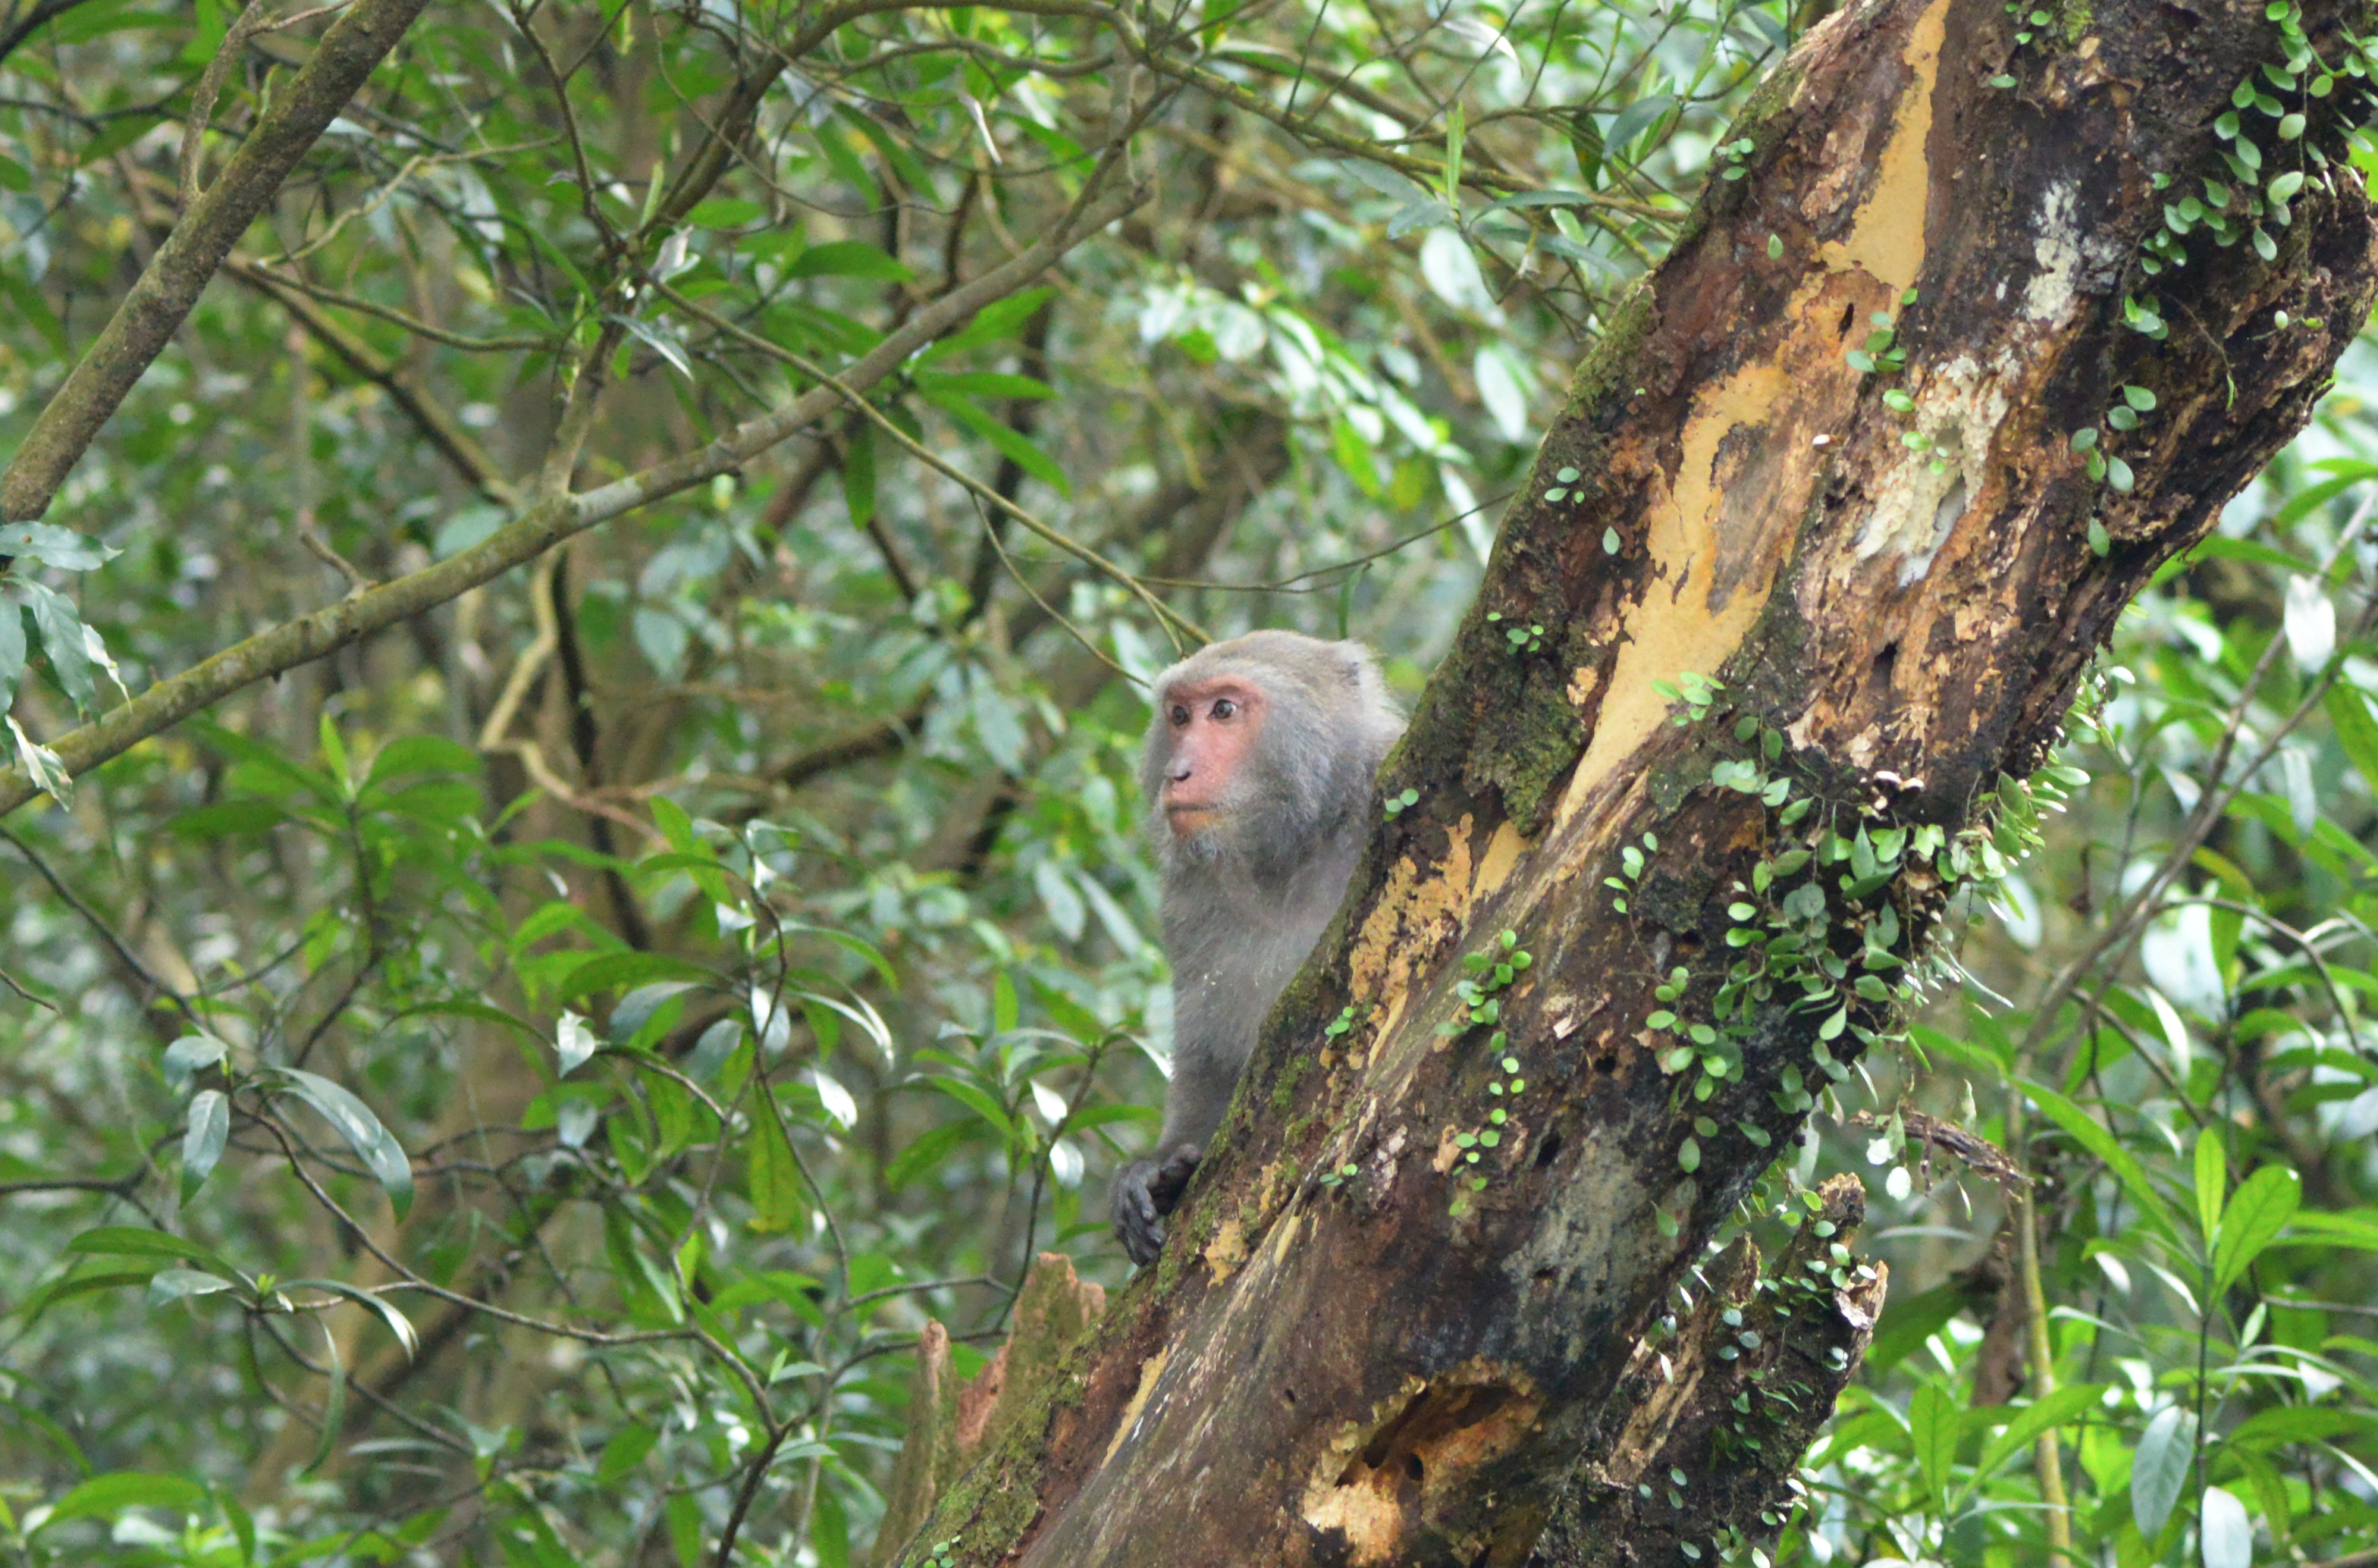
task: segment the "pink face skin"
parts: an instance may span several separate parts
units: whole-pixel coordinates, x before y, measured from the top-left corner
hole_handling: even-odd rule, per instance
[[[1265,716],[1265,700],[1260,689],[1236,676],[1223,676],[1207,681],[1177,684],[1166,693],[1163,714],[1171,734],[1171,749],[1163,764],[1159,804],[1174,836],[1183,837],[1209,829],[1231,799],[1232,777],[1244,763]]]

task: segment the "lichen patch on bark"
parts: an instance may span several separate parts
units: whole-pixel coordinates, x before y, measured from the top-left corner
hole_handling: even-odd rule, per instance
[[[1161,1346],[1142,1365],[1135,1389],[1121,1413],[1101,1462],[1111,1461],[1133,1433],[1169,1361],[1171,1347],[1168,1345]]]
[[[1648,475],[1648,549],[1654,583],[1628,616],[1587,750],[1567,783],[1553,820],[1568,826],[1590,796],[1656,732],[1669,708],[1651,685],[1687,671],[1713,676],[1756,623],[1823,473],[1832,437],[1856,412],[1864,377],[1845,361],[1880,318],[1894,319],[1925,262],[1931,171],[1928,151],[1950,0],[1934,0],[1913,18],[1901,56],[1907,76],[1892,102],[1891,127],[1843,233],[1818,245],[1815,265],[1777,316],[1773,340],[1743,345],[1744,362],[1697,395],[1680,433],[1673,473]],[[1942,529],[1937,514],[1957,482],[1952,476],[1935,487],[1912,475],[1910,490],[1934,490],[1919,508],[1913,495],[1902,510],[1922,525],[1921,540],[1908,533],[1903,554],[1926,564]],[[1854,187],[1820,186],[1810,221],[1823,225]],[[1973,424],[1976,410],[1944,404],[1935,421]]]
[[[1473,880],[1470,845],[1474,819],[1467,813],[1447,832],[1447,854],[1424,874],[1413,856],[1401,857],[1391,868],[1379,895],[1367,913],[1348,955],[1350,999],[1359,1007],[1385,1002],[1399,1010],[1415,964],[1424,962],[1441,940],[1456,931],[1468,915]]]
[[[1905,450],[1872,493],[1871,509],[1855,542],[1855,558],[1864,562],[1888,551],[1898,559],[1897,586],[1905,587],[1923,578],[1984,482],[1990,452],[2010,403],[2001,377],[1985,374],[1969,355],[1960,355],[1937,369],[1916,390],[1911,425],[1929,443],[1927,451]]]
[[[1238,1216],[1233,1215],[1220,1221],[1200,1256],[1210,1272],[1210,1283],[1218,1285],[1226,1280],[1249,1255],[1249,1241],[1245,1227]]]
[[[1500,890],[1529,844],[1514,823],[1506,820],[1495,830],[1481,857],[1469,897],[1469,906],[1473,909]]]
[[[1275,1227],[1270,1250],[1272,1264],[1277,1267],[1285,1263],[1288,1252],[1303,1223],[1302,1215],[1291,1212]]]
[[[2024,298],[2024,315],[2036,322],[2058,322],[2069,316],[2077,304],[2079,277],[2084,257],[2077,212],[2077,183],[2060,180],[2049,184],[2040,203],[2034,253],[2038,270],[2026,286]]]

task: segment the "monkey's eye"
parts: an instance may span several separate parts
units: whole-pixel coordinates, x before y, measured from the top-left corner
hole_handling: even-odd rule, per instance
[[[1218,699],[1211,708],[1211,716],[1218,720],[1227,720],[1234,716],[1237,711],[1237,705],[1233,700],[1227,699]]]
[[[1175,704],[1170,710],[1170,722],[1176,727],[1185,726],[1190,719],[1190,714],[1185,706]]]

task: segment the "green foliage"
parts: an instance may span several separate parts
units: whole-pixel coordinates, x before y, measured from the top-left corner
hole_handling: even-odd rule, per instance
[[[1706,179],[1739,179],[1761,154],[1730,122],[1800,13],[1771,2],[1482,10],[1306,5],[1145,34],[1162,73],[1124,79],[1103,22],[989,8],[881,10],[810,37],[814,12],[431,8],[256,228],[42,521],[0,530],[0,712],[53,803],[7,822],[8,945],[0,955],[0,1542],[25,1563],[854,1562],[874,1535],[924,1319],[951,1324],[963,1373],[998,1339],[1025,1262],[1051,1246],[1120,1285],[1098,1191],[1152,1137],[1170,1017],[1134,783],[1140,676],[1172,656],[1159,602],[1219,633],[1268,623],[1374,640],[1409,694],[1472,599],[1503,494],[1574,506],[1593,476],[1530,467],[1540,420]],[[1825,1049],[1783,1087],[1823,1137],[1782,1155],[1744,1219],[1771,1241],[1825,1167],[1886,1165],[1874,1241],[1894,1281],[1865,1382],[1814,1455],[1785,1559],[2040,1562],[2036,1439],[2056,1434],[2085,1550],[2118,1563],[2339,1555],[2378,1536],[2378,1342],[2363,1321],[2378,1240],[2378,1071],[2368,1055],[2378,654],[2369,640],[2367,369],[2350,360],[2318,431],[2136,608],[2072,732],[2073,770],[2002,785],[1984,828],[1952,841],[1794,792],[1784,736],[1752,724],[1710,780],[1759,799],[1787,843],[1745,877],[1737,946],[1655,977],[1663,1061],[1689,1097],[1736,1069],[1749,1007],[1776,999],[1873,1043],[1861,1077]],[[0,439],[12,449],[172,219],[190,98],[237,11],[86,1],[56,9],[0,60]],[[937,339],[799,439],[574,542],[542,565],[245,693],[74,781],[42,742],[252,633],[487,540],[552,456],[557,411],[593,383],[575,484],[647,473],[807,389],[1058,223],[1117,136],[1162,197]],[[2039,1182],[2055,1394],[1976,1406],[1996,1298],[1961,1284],[2003,1213],[1911,1129],[1919,1107],[2017,1151]],[[2282,6],[2265,73],[2146,257],[2176,267],[2191,235],[2271,248],[2333,71],[2297,70]],[[247,40],[192,151],[213,178],[324,20]],[[1900,878],[1953,879],[1963,930],[1902,1045]],[[1457,1206],[1528,1080],[1522,1043],[1492,1036],[1450,1183]],[[1470,968],[1452,1028],[1491,1030],[1528,954],[1508,933]],[[2157,394],[2132,383],[2073,444],[2107,483]],[[1720,683],[1686,674],[1663,689],[1687,724],[1724,710]],[[1605,872],[1624,911],[1663,853],[1648,834]],[[1849,353],[1886,381],[1904,359],[1888,311]],[[2072,41],[2071,7],[2022,18],[2030,55]],[[1856,1265],[1836,1242],[1796,1289],[1844,1288]],[[746,88],[758,112],[722,158],[707,138]],[[1834,973],[1806,939],[1847,921],[1861,934]],[[1502,626],[1515,659],[1557,649],[1560,628]],[[1699,1119],[1678,1163],[1756,1130]],[[2130,325],[2168,332],[2162,303],[2138,295]]]
[[[1907,1045],[1861,1062],[1867,1080],[1834,1084],[1845,1109],[1863,1087],[1881,1128],[1864,1154],[1887,1173],[1880,1250],[1893,1263],[1893,1290],[1868,1365],[1811,1459],[1815,1501],[1785,1544],[1824,1560],[2020,1564],[2044,1560],[2039,1439],[2054,1437],[2077,1556],[2093,1563],[2217,1562],[2343,1556],[2370,1539],[2369,1439],[2378,1431],[2378,1364],[2360,1319],[2378,1234],[2368,1149],[2378,1109],[2368,1056],[2372,802],[2365,690],[2373,675],[2366,492],[2354,459],[2327,455],[2364,440],[2360,393],[2348,390],[2225,522],[2140,602],[2072,721],[2063,762],[2000,795],[1992,831],[1968,844],[1982,924],[1964,931],[1949,964],[1961,990],[1916,1011]],[[1995,1191],[1902,1118],[1920,1106],[2016,1150],[2041,1186],[2036,1239],[2055,1392],[2043,1394],[2027,1349],[2020,1231]],[[1998,1261],[1962,1280],[1939,1272],[1985,1254]],[[1755,785],[1759,770],[1744,763],[1719,786]],[[2046,788],[2063,814],[2024,807]]]

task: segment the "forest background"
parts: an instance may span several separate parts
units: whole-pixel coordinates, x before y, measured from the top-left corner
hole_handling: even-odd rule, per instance
[[[545,4],[428,9],[297,167],[35,527],[0,533],[0,685],[19,772],[53,793],[0,822],[0,1546],[19,1562],[852,1562],[875,1536],[919,1331],[940,1319],[969,1371],[999,1343],[1025,1263],[1052,1247],[1111,1287],[1125,1275],[1099,1214],[1107,1173],[1151,1136],[1170,1027],[1134,778],[1144,678],[1193,640],[1270,624],[1369,640],[1409,696],[1470,604],[1504,499],[1615,299],[1664,252],[1702,184],[1740,173],[1731,115],[1823,5],[1267,3],[1232,6]],[[1905,1051],[1861,1062],[1740,1219],[1758,1239],[1824,1173],[1862,1172],[1892,1293],[1864,1372],[1809,1461],[1780,1561],[2038,1562],[2044,1434],[2091,1562],[2346,1561],[2378,1539],[2378,1059],[2372,1052],[2378,355],[2359,345],[2311,428],[2128,615],[2043,789],[2066,808],[2006,833],[1999,899],[1962,911],[1964,987],[1934,997]],[[330,16],[289,6],[11,0],[0,30],[0,449],[15,451],[164,234],[274,113]],[[77,724],[250,637],[513,550],[522,568],[435,593],[326,659],[268,659],[198,717],[82,759]],[[2042,1247],[2014,1247],[1998,1186],[1925,1130],[1944,1124],[2015,1151],[2038,1182]],[[617,504],[549,552],[520,545],[516,518],[567,483]],[[2283,140],[2298,75],[2278,69],[2239,110]],[[2086,6],[2012,7],[2024,30],[2084,27]],[[798,405],[788,441],[727,436]]]

